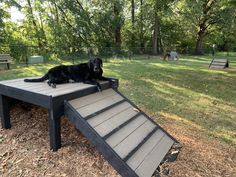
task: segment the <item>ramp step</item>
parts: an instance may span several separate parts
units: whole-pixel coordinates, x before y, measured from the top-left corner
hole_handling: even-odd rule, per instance
[[[87,118],[87,120],[93,117],[106,111],[126,101],[124,100],[125,99],[121,100],[110,105],[100,110],[98,110],[98,111],[91,114],[85,117],[86,120]]]
[[[135,115],[138,113],[132,109],[134,108],[131,107],[119,113],[109,119],[105,121],[99,125],[93,128],[99,133],[99,134],[102,138],[103,137],[107,134],[114,130],[114,129],[130,119]]]
[[[96,112],[105,108],[109,106],[109,105],[120,101],[124,99],[119,95],[113,95],[108,97],[107,97],[97,101],[85,106],[81,107],[75,107],[78,112],[80,112],[81,116],[85,117]]]
[[[97,96],[97,93],[92,94],[82,97],[78,99],[71,100],[70,103],[73,106],[79,108],[90,104],[98,101],[99,100],[100,100],[113,95],[115,94],[112,90],[108,89],[106,90],[105,90],[99,94]]]
[[[115,133],[117,132],[125,126],[134,120],[140,115],[142,114],[139,112],[131,118],[127,120],[127,121],[113,129],[112,131],[106,134],[103,138],[105,140]]]
[[[141,142],[133,149],[129,152],[129,153],[123,160],[126,162],[129,158],[133,156],[134,153],[135,155],[135,153],[148,139],[157,131],[158,127],[155,127]]]
[[[127,164],[134,170],[136,170],[139,165],[144,161],[147,156],[155,147],[161,140],[165,135],[164,132],[159,129],[147,140],[147,141],[143,146],[136,151],[134,155],[127,160]]]
[[[131,105],[129,103],[125,102],[121,104],[108,110],[107,111],[100,114],[88,120],[88,123],[93,127],[95,127],[109,119],[123,111],[131,107]]]
[[[106,142],[112,147],[114,147],[118,145],[121,141],[127,137],[134,131],[139,127],[144,124],[147,120],[143,115],[141,116],[140,116],[131,123],[127,125],[121,129],[117,132],[115,133],[110,137],[106,139]]]
[[[139,127],[127,137],[119,143],[119,144],[114,147],[112,147],[117,154],[123,159],[141,142],[153,129],[155,125],[151,122],[150,121],[146,121],[144,124]]]
[[[140,177],[145,177],[150,176],[152,175],[154,170],[156,169],[161,162],[161,159],[163,159],[165,155],[168,151],[168,148],[166,147],[171,147],[173,143],[171,139],[169,137],[165,136],[161,139],[161,140],[154,148],[146,157],[144,160],[135,171]]]
[[[66,102],[65,103],[65,113],[68,117],[76,126],[98,149],[114,168],[123,176],[135,176],[133,177],[141,176],[150,177],[161,162],[176,140],[170,136],[167,132],[154,122],[142,112],[133,104],[122,95],[113,89],[103,90],[103,93],[97,93]]]

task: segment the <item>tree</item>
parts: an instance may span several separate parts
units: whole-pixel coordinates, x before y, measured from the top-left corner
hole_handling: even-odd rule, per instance
[[[212,32],[212,28],[217,24],[224,19],[223,13],[224,14],[226,9],[221,7],[223,6],[222,5],[223,1],[213,0],[185,0],[177,3],[178,8],[178,12],[177,14],[181,15],[185,18],[182,19],[188,21],[189,26],[194,25],[195,29],[196,37],[195,54],[203,54],[203,42],[206,36],[210,34]]]
[[[154,16],[153,21],[153,31],[152,40],[153,38],[152,52],[154,55],[159,54],[163,52],[162,32],[161,30],[162,26],[162,22],[163,18],[168,11],[170,4],[173,1],[171,0],[152,0],[153,8],[154,11],[153,16]]]

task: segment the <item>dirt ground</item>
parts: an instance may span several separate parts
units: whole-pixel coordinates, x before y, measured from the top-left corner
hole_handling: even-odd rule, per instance
[[[0,176],[5,177],[11,177],[22,176],[29,177],[33,176],[37,177],[44,176],[93,177],[114,177],[119,175],[86,139],[64,116],[62,120],[62,148],[55,152],[49,150],[49,142],[47,118],[47,110],[39,107],[19,104],[13,107],[11,111],[12,121],[12,128],[8,130],[0,129]],[[181,123],[170,120],[164,117],[155,117],[155,120],[181,143],[183,147],[176,161],[162,165],[161,169],[165,169],[166,173],[160,176],[179,177],[236,177],[236,148],[221,142],[214,138],[208,136],[204,133],[187,126]]]

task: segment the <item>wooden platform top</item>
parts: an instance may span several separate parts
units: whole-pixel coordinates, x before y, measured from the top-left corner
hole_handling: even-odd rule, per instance
[[[63,95],[77,91],[86,89],[92,87],[94,87],[94,85],[87,84],[81,83],[72,83],[60,84],[55,88],[50,87],[45,80],[45,82],[41,82],[35,83],[37,82],[32,83],[28,82],[24,82],[24,79],[26,78],[21,78],[19,79],[0,81],[0,87],[2,86],[6,86],[12,88],[14,88],[26,91],[33,93],[36,93],[48,96],[56,97],[57,96]],[[106,83],[104,82],[99,82],[102,83]]]

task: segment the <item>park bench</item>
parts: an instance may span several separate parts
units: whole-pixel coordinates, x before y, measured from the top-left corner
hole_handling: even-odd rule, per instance
[[[7,69],[10,69],[10,64],[12,61],[12,56],[11,58],[10,54],[0,54],[0,64],[3,64],[1,63],[5,64],[4,63],[7,64]]]

